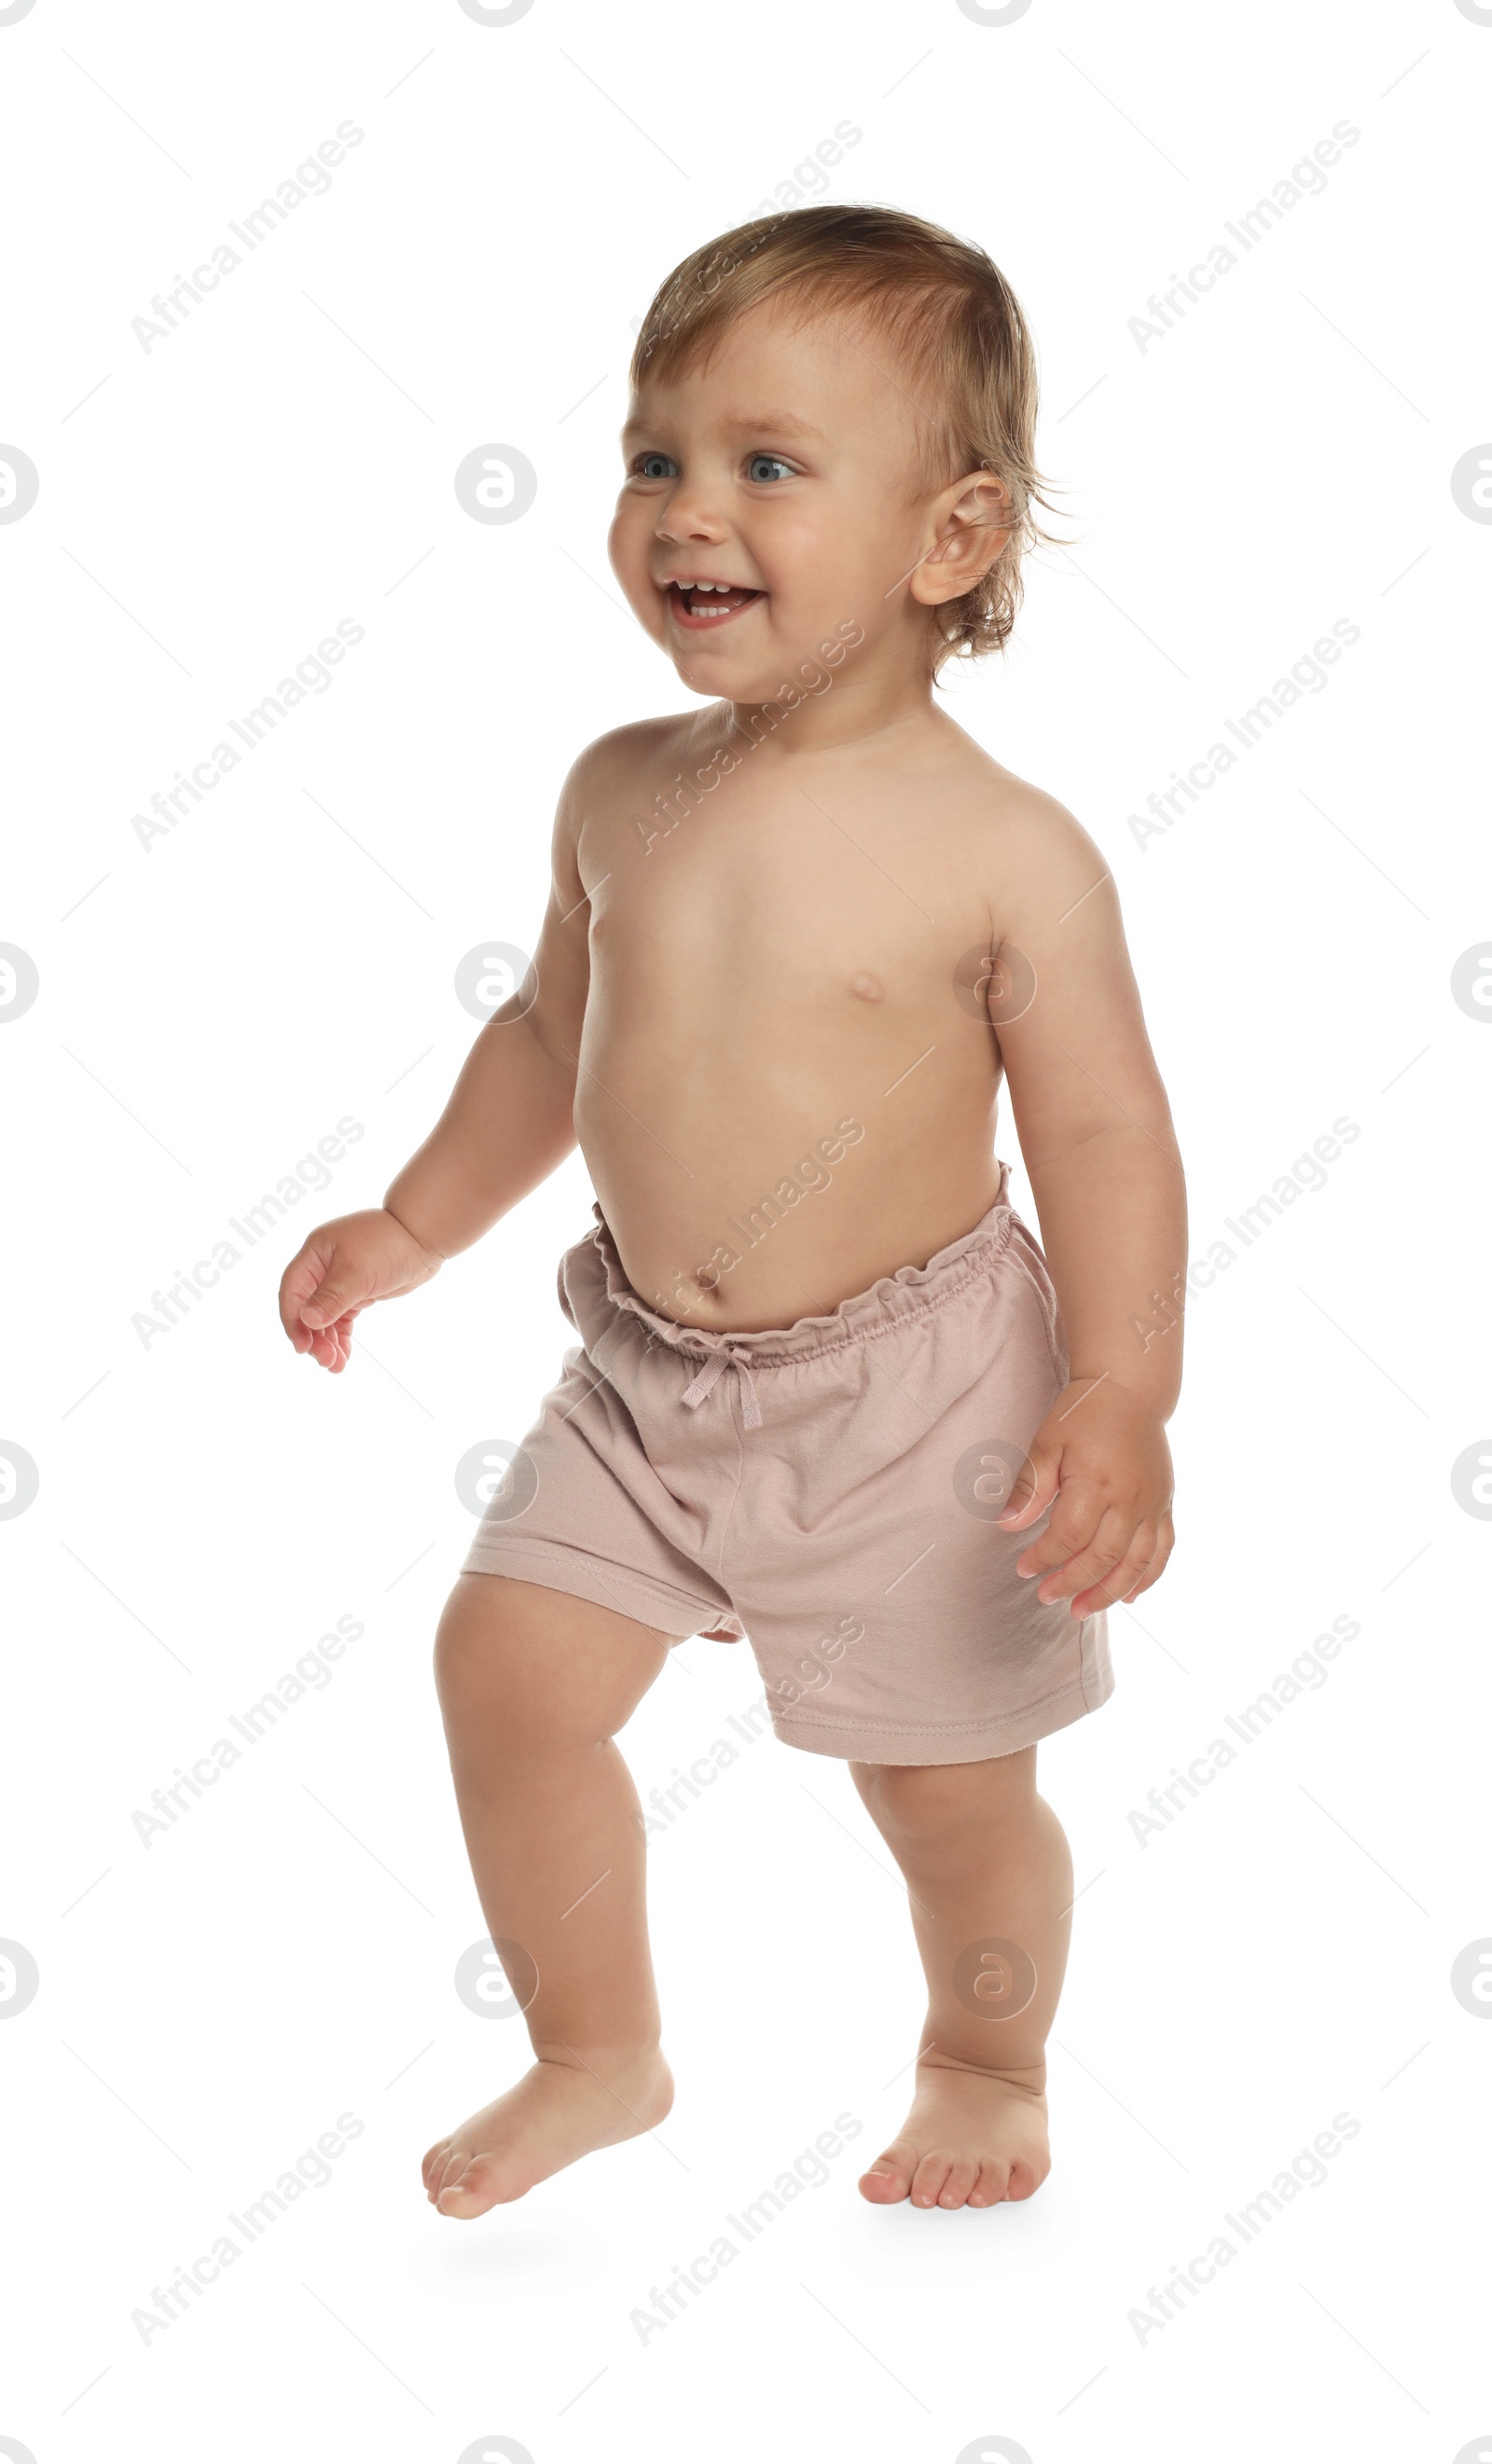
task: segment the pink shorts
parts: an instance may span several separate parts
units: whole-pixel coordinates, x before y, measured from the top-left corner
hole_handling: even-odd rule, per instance
[[[867,1762],[925,1766],[997,1757],[1024,1748],[1103,1704],[1113,1689],[1104,1614],[1077,1620],[1064,1601],[1043,1607],[1015,1564],[1033,1535],[1003,1532],[997,1524],[1028,1442],[1064,1384],[1068,1360],[1053,1287],[1038,1243],[1008,1202],[1008,1166],[1001,1166],[998,1199],[978,1223],[922,1265],[905,1265],[834,1309],[777,1331],[736,1334],[691,1330],[648,1309],[630,1287],[598,1203],[596,1227],[560,1259],[560,1304],[581,1337],[486,1510],[462,1571],[516,1577],[607,1606],[674,1638],[749,1639],[778,1736],[807,1750]]]

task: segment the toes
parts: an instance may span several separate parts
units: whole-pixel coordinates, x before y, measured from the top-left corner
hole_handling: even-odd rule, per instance
[[[442,2189],[435,2201],[438,2214],[466,2221],[480,2214],[494,2202],[489,2197],[482,2196],[473,2187],[479,2176],[467,2174]]]
[[[1023,2159],[1017,2159],[1010,2168],[1010,2176],[1006,2196],[1013,2201],[1028,2199],[1040,2185],[1047,2168],[1043,2166],[1040,2171],[1030,2163]]]
[[[464,2219],[478,2216],[495,2205],[521,2193],[511,2187],[511,2174],[507,2183],[498,2158],[485,2153],[469,2157],[459,2171],[450,2172],[435,2202],[440,2214]]]
[[[982,2207],[1002,2202],[1008,2194],[1009,2168],[1001,2161],[985,2159],[979,2166],[976,2181],[969,2195],[968,2204],[974,2207]]]
[[[923,2157],[912,2177],[911,2198],[914,2206],[926,2208],[936,2204],[954,2162],[947,2152],[933,2150]]]
[[[472,2159],[470,2150],[452,2145],[448,2143],[444,2162],[432,2170],[430,2186],[431,2196],[436,2202],[459,2181]]]
[[[450,2138],[445,2138],[433,2145],[427,2152],[422,2161],[422,2176],[430,2197],[434,2196],[436,2184],[444,2171],[450,2145]]]
[[[890,2144],[860,2179],[859,2188],[863,2195],[873,2204],[888,2204],[898,2202],[908,2196],[912,2175],[918,2165],[918,2152],[909,2140],[899,2140]]]
[[[480,2180],[481,2158],[464,2154],[452,2159],[435,2191],[434,2202],[441,2213],[466,2214],[480,2211],[472,2203],[473,2194]],[[481,2205],[491,2204],[490,2200],[482,2200]]]
[[[979,2168],[977,2160],[956,2159],[951,2165],[937,2197],[938,2206],[945,2209],[955,2209],[964,2205],[977,2179]]]

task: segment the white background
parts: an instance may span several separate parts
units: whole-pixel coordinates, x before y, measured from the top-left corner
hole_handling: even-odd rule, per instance
[[[1451,998],[1452,965],[1492,923],[1471,746],[1491,531],[1452,500],[1452,468],[1491,433],[1476,155],[1484,149],[1492,29],[1447,0],[1271,0],[1246,11],[1038,0],[1012,25],[977,25],[954,5],[548,1],[495,28],[441,0],[222,9],[40,0],[0,33],[6,294],[0,433],[37,468],[37,503],[0,534],[9,856],[1,935],[35,960],[39,997],[5,1025],[10,1327],[1,1437],[40,1467],[35,1503],[7,1522],[2,1934],[37,1961],[36,1997],[0,2026],[8,2125],[1,2455],[394,2458],[647,2456],[1252,2460],[1265,2453],[1436,2464],[1492,2452],[1484,2340],[1488,2010],[1452,1994],[1452,1960],[1492,1931],[1486,1829],[1487,1522],[1455,1502],[1450,1466],[1487,1434],[1485,1025]],[[437,2218],[417,2175],[424,2147],[524,2068],[522,2027],[471,2014],[451,1972],[484,1928],[465,1862],[428,1668],[433,1623],[472,1531],[452,1470],[471,1444],[523,1433],[572,1336],[553,1302],[555,1258],[591,1223],[579,1155],[429,1290],[376,1317],[340,1380],[292,1355],[273,1312],[278,1272],[311,1221],[382,1197],[477,1032],[451,982],[482,935],[533,947],[556,787],[582,742],[685,696],[622,605],[603,556],[633,322],[676,259],[770,197],[842,120],[862,131],[823,193],[906,206],[981,241],[1010,275],[1039,339],[1042,463],[1065,492],[1070,544],[1038,562],[1012,653],[950,683],[961,723],[1079,812],[1111,861],[1191,1177],[1196,1256],[1344,1115],[1361,1134],[1192,1306],[1174,1561],[1161,1588],[1113,1618],[1117,1694],[1041,1755],[1084,1888],[1051,2061],[1056,2169],[1031,2204],[982,2214],[870,2211],[852,2175],[902,2117],[921,2003],[904,1895],[840,1765],[760,1740],[651,1849],[651,1905],[677,2103],[666,2125],[472,2226]],[[759,1693],[744,1646],[681,1648],[624,1740],[645,1796]],[[332,681],[148,853],[130,822],[344,618],[365,631]],[[342,1615],[365,1626],[334,1675],[147,1847],[130,1819]],[[1170,833],[1141,848],[1127,820],[1342,618],[1361,640]],[[131,322],[348,118],[364,143],[179,329],[143,351]],[[131,1320],[346,1115],[364,1133],[318,1195],[148,1346]],[[628,2315],[845,2111],[862,2136],[674,2322],[642,2342]],[[1361,1626],[1328,1676],[1143,1846],[1129,1817],[1338,1616]],[[345,2112],[364,2125],[335,2166],[172,2324],[143,2343],[130,2317]],[[1141,350],[1128,323],[1343,119],[1360,142],[1173,330]],[[1359,2132],[1186,2309],[1142,2341],[1128,2316],[1342,2112]],[[472,521],[451,486],[465,453],[500,440],[534,463],[538,501],[511,526]]]

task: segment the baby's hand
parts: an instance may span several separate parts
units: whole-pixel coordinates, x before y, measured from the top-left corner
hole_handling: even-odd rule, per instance
[[[1016,1570],[1023,1576],[1042,1575],[1037,1596],[1045,1604],[1069,1596],[1073,1615],[1086,1617],[1119,1599],[1130,1602],[1158,1579],[1174,1548],[1172,1463],[1163,1420],[1146,1401],[1105,1377],[1069,1383],[1038,1431],[998,1528],[1014,1530],[1029,1528],[1057,1500],[1047,1529],[1022,1553]]]
[[[315,1229],[286,1269],[279,1289],[279,1312],[286,1332],[297,1353],[310,1352],[319,1364],[337,1373],[345,1368],[349,1354],[352,1319],[369,1303],[408,1292],[433,1276],[444,1262],[439,1254],[427,1248],[386,1209],[368,1209],[331,1221]]]

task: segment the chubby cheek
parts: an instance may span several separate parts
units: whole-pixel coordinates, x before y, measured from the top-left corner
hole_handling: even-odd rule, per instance
[[[649,527],[644,511],[625,500],[617,508],[608,536],[608,556],[613,571],[641,625],[656,640],[661,640],[664,627],[662,601],[649,577],[648,559]]]
[[[914,562],[918,552],[916,539],[889,525],[876,528],[865,523],[843,536],[826,592],[821,594],[822,610],[829,626],[854,620],[870,631],[886,615],[888,598]]]
[[[797,642],[855,615],[867,622],[866,608],[871,597],[877,601],[895,572],[876,581],[887,559],[867,539],[865,520],[848,506],[825,508],[816,520],[780,524],[774,539],[761,544],[760,568],[772,595],[771,605],[779,631]]]

